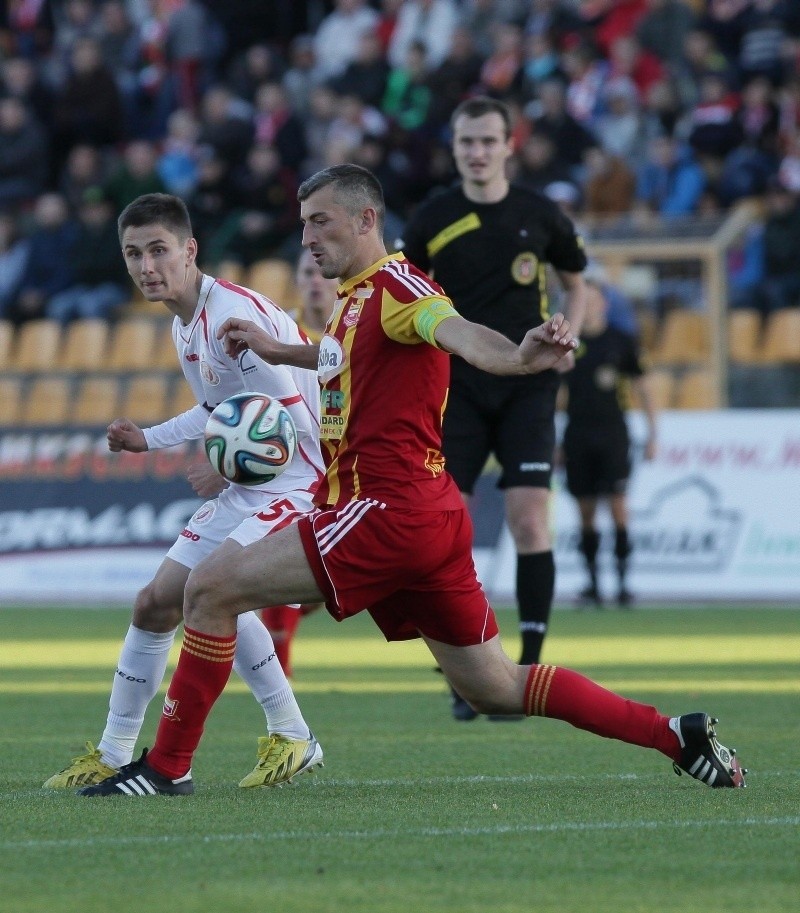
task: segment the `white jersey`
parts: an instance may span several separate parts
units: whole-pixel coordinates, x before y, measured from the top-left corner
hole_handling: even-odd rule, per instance
[[[259,486],[230,485],[244,506],[251,505],[256,509],[265,502],[264,493],[271,497],[296,492],[313,492],[324,471],[319,442],[319,387],[315,371],[286,366],[268,364],[248,350],[235,359],[225,353],[222,340],[217,338],[217,330],[231,316],[251,321],[281,342],[293,345],[305,344],[307,340],[292,319],[272,301],[253,291],[226,281],[203,275],[197,310],[187,326],[176,316],[171,330],[183,373],[199,404],[169,421],[143,430],[149,449],[168,447],[190,439],[202,438],[209,412],[226,398],[241,392],[261,392],[279,400],[290,412],[297,428],[297,452],[290,466],[273,481]]]

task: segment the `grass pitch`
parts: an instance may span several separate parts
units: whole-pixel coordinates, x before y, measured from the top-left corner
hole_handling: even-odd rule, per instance
[[[317,774],[300,777],[293,789],[245,791],[235,785],[252,766],[264,716],[238,680],[233,680],[213,711],[194,766],[197,793],[191,798],[81,799],[70,793],[42,790],[39,784],[102,733],[112,672],[129,616],[128,611],[0,609],[0,912],[5,913],[98,913],[116,909],[150,913],[239,913],[287,909],[326,913],[573,913],[658,911],[662,913],[795,913],[800,895],[800,712],[800,611],[761,608],[687,609],[555,613],[544,660],[580,670],[607,686],[672,714],[703,709],[721,717],[720,735],[750,769],[748,790],[711,790],[686,776],[678,778],[659,754],[591,736],[553,720],[452,722],[444,684],[421,643],[386,645],[365,616],[337,625],[321,612],[304,620],[295,647],[295,688],[307,719],[324,747],[326,767]],[[504,641],[513,656],[517,650],[514,613],[499,612]],[[140,744],[151,744],[160,709],[154,701]]]

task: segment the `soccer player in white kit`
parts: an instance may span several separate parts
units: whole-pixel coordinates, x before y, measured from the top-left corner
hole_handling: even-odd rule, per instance
[[[146,711],[165,675],[168,658],[182,615],[184,586],[192,568],[232,534],[243,546],[287,525],[312,508],[312,494],[324,471],[319,444],[319,386],[314,371],[269,364],[248,351],[233,359],[226,354],[216,331],[230,316],[251,321],[281,342],[298,345],[308,341],[292,319],[273,302],[253,291],[203,274],[196,263],[197,247],[186,206],[179,198],[166,194],[147,194],[136,199],[123,210],[118,221],[120,240],[129,275],[148,301],[161,301],[174,313],[173,338],[183,372],[197,400],[197,406],[163,423],[143,430],[126,418],[115,419],[107,430],[110,450],[139,452],[167,447],[202,437],[210,411],[226,397],[246,391],[261,392],[279,400],[290,412],[297,428],[297,450],[290,466],[272,482],[254,487],[230,484],[204,503],[195,513],[170,549],[151,582],[136,597],[132,618],[113,679],[107,723],[97,748],[87,741],[87,752],[43,784],[50,789],[86,786],[104,779],[131,761]],[[267,735],[259,738],[257,767],[238,784],[247,787],[282,785],[296,775],[322,764],[322,750],[305,721],[277,657],[271,635],[253,611],[240,617],[234,666],[266,713]]]

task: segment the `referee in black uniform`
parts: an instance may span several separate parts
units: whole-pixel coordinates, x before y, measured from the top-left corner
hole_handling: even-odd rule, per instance
[[[538,192],[509,184],[505,165],[512,153],[510,110],[501,101],[477,96],[460,104],[451,118],[454,160],[462,181],[447,190],[435,191],[412,216],[399,243],[409,260],[435,277],[464,317],[495,329],[516,342],[550,315],[546,271],[547,263],[553,267],[565,291],[564,311],[576,336],[580,331],[584,308],[586,256],[573,225],[556,204]],[[467,499],[491,452],[503,467],[499,484],[504,492],[506,517],[517,551],[516,591],[519,610],[523,664],[538,663],[553,599],[555,572],[549,525],[549,496],[555,440],[554,414],[559,378],[554,371],[523,377],[497,377],[476,369],[455,356],[451,360],[451,386],[444,421],[443,449],[447,467]],[[458,719],[472,719],[476,714],[454,694],[453,715]]]
[[[638,338],[608,325],[607,304],[601,287],[589,279],[587,283],[587,305],[581,342],[575,353],[575,367],[564,377],[568,392],[567,419],[562,445],[567,487],[577,502],[581,524],[579,548],[584,558],[589,577],[589,586],[580,594],[583,601],[602,606],[602,597],[598,586],[597,557],[600,539],[594,522],[599,500],[607,500],[614,526],[614,551],[618,581],[617,604],[627,606],[632,598],[626,584],[626,575],[631,546],[628,529],[627,485],[631,469],[629,436],[625,415],[628,402],[627,385],[633,383],[648,423],[648,434],[644,449],[644,459],[652,459],[656,452],[656,412],[646,381],[646,373],[640,357]]]

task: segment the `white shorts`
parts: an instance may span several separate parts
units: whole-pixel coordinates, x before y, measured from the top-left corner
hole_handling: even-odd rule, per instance
[[[230,486],[217,497],[204,503],[195,513],[168,552],[167,557],[188,568],[192,569],[229,537],[244,546],[254,543],[269,533],[291,524],[303,514],[314,509],[310,496],[305,492],[275,495],[271,500],[263,490],[249,491],[239,486]]]

